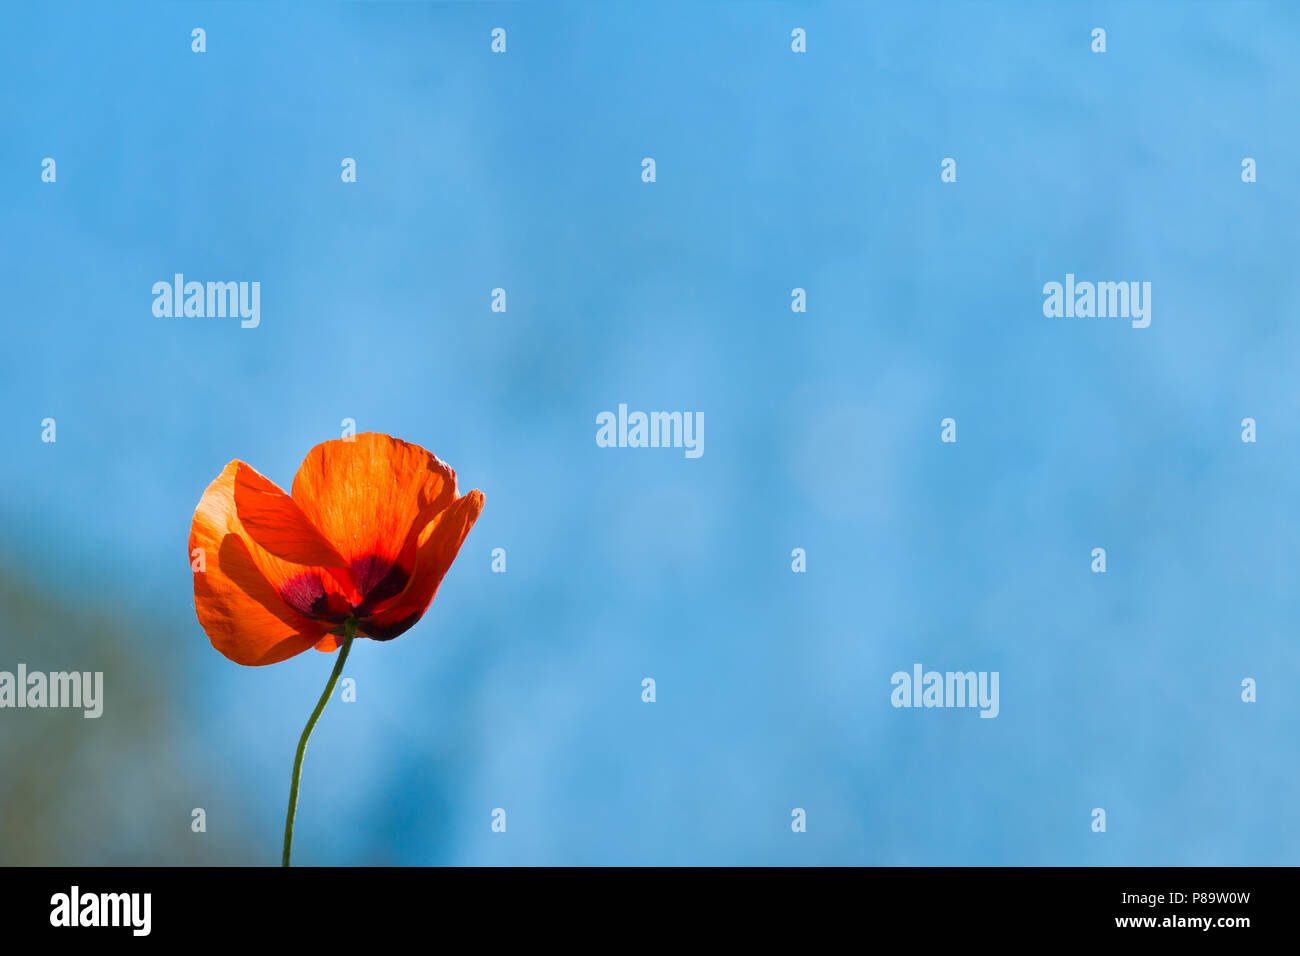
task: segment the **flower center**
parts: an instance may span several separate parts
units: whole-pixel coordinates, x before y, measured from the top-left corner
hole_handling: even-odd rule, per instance
[[[368,555],[352,561],[352,569],[357,578],[358,588],[363,597],[361,602],[356,609],[357,616],[364,616],[375,606],[400,593],[409,581],[409,574],[397,563],[386,559],[378,555]]]
[[[280,590],[281,596],[285,603],[301,614],[310,618],[319,619],[338,617],[338,612],[331,613],[330,599],[320,578],[315,572],[304,572],[285,581]]]

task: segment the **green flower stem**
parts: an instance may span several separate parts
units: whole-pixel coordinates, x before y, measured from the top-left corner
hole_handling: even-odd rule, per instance
[[[345,663],[355,636],[357,621],[353,618],[349,618],[346,623],[343,643],[327,685],[305,727],[299,741],[293,767],[289,800],[286,818],[282,859],[282,867],[289,867],[294,822],[299,789],[301,770],[307,743],[319,718],[332,694]]]

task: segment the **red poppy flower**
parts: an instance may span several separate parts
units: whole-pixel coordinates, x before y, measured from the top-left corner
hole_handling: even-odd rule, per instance
[[[263,665],[282,661],[313,646],[322,651],[336,651],[351,620],[357,635],[385,642],[411,628],[426,611],[485,502],[478,489],[458,497],[455,471],[423,448],[379,433],[364,433],[351,439],[328,441],[312,449],[297,472],[290,495],[242,461],[231,461],[206,490],[194,514],[189,542],[191,557],[202,548],[202,568],[194,571],[194,595],[198,619],[216,649],[240,665]]]

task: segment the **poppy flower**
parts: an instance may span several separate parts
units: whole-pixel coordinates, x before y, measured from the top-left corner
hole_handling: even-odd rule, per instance
[[[478,489],[458,497],[455,471],[425,449],[383,434],[362,433],[349,440],[331,440],[313,448],[299,468],[289,494],[241,460],[231,461],[204,492],[193,517],[189,543],[191,557],[202,551],[202,564],[195,560],[194,592],[197,617],[214,647],[231,660],[244,666],[277,663],[313,647],[326,652],[338,650],[350,620],[357,635],[384,642],[403,634],[423,616],[483,506],[484,498]]]
[[[325,442],[311,450],[296,474],[289,494],[242,461],[231,461],[205,491],[194,514],[189,541],[197,617],[214,647],[237,664],[264,665],[281,661],[313,647],[326,652],[340,651],[328,682],[299,739],[292,771],[281,864],[289,866],[301,770],[308,740],[335,687],[356,636],[387,642],[405,632],[423,616],[485,502],[478,489],[458,497],[455,471],[421,447],[382,434],[366,432],[351,439]]]

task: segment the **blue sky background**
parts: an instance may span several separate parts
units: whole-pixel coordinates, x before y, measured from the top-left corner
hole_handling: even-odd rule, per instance
[[[179,841],[248,840],[247,862],[276,863],[293,746],[332,663],[314,652],[268,668],[239,668],[213,650],[195,620],[185,539],[198,496],[229,459],[241,458],[286,487],[310,446],[339,435],[342,418],[425,445],[488,501],[428,616],[396,642],[359,642],[348,665],[359,701],[329,707],[308,750],[295,860],[320,864],[1295,864],[1300,853],[1296,628],[1300,449],[1296,266],[1300,12],[1285,3],[734,4],[21,4],[6,10],[0,48],[3,337],[0,551],[6,569],[65,606],[109,616],[166,686],[187,765],[220,785],[148,803],[150,815],[179,821]],[[918,662],[931,669],[1000,671],[1001,716],[890,707],[890,674]],[[618,406],[705,413],[705,454],[596,447],[595,415]],[[1153,283],[1153,323],[1043,317],[1042,285],[1065,276]],[[153,317],[151,286],[178,271],[195,280],[260,280],[262,322]],[[135,775],[156,756],[147,733],[98,788],[65,799],[136,812]],[[78,862],[157,860],[158,840],[137,826],[57,852]],[[31,669],[77,666],[54,641],[22,659]],[[43,714],[4,712],[0,733],[18,741]],[[202,836],[188,832],[190,807],[220,805]],[[108,672],[104,723],[126,719]],[[1108,573],[1090,573],[1091,548],[1107,548]],[[958,444],[939,442],[942,418],[957,419]],[[341,158],[357,158],[358,183],[340,182]],[[807,548],[808,573],[791,573],[791,548]],[[492,548],[507,549],[508,573],[490,573]],[[940,183],[942,158],[957,158],[958,182]],[[1258,703],[1240,702],[1242,678],[1258,680]],[[794,286],[807,288],[808,313],[790,312]],[[790,52],[792,28],[807,29],[808,53]],[[488,49],[496,26],[509,31],[506,55]],[[57,444],[40,442],[42,418],[57,419]],[[807,833],[791,833],[791,808],[807,809]],[[1239,440],[1245,416],[1258,420],[1258,443]],[[1091,808],[1107,809],[1107,833],[1091,832]],[[496,286],[507,288],[508,313],[488,309]],[[57,183],[40,182],[43,157],[57,159]],[[1095,26],[1107,29],[1108,53],[1089,50]],[[1258,183],[1240,181],[1245,156],[1258,160]],[[190,52],[194,26],[207,29],[207,53]],[[490,832],[494,807],[507,809],[507,833]],[[656,158],[658,182],[640,181],[644,156]],[[642,678],[657,680],[658,702],[641,702]]]

